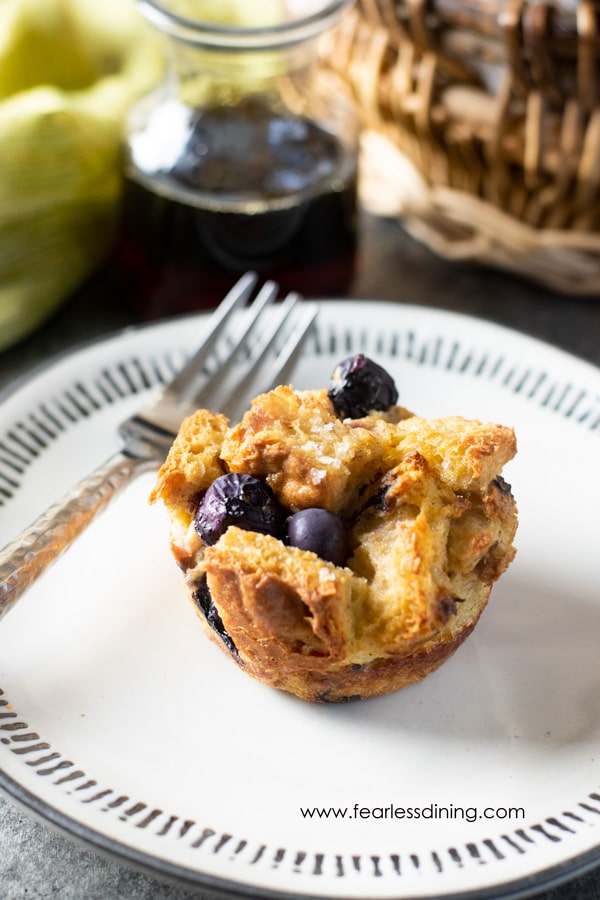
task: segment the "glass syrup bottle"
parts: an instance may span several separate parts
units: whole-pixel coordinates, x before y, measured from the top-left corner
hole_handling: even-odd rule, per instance
[[[295,13],[293,0],[267,0],[267,23],[248,27],[193,17],[211,6],[209,0],[137,0],[141,12],[166,38],[169,62],[163,82],[131,110],[124,149],[125,182],[117,256],[131,302],[145,317],[154,318],[215,306],[241,273],[251,270],[280,282],[282,290],[296,290],[307,296],[339,296],[345,292],[353,275],[357,241],[357,116],[344,87],[317,66],[315,42],[336,23],[348,1],[294,0],[303,13]],[[222,15],[228,2],[211,3]]]

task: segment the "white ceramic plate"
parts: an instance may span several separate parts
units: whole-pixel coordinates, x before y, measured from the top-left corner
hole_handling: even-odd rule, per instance
[[[422,684],[385,698],[339,706],[309,705],[250,680],[204,637],[169,554],[166,515],[145,503],[153,478],[142,478],[120,497],[0,624],[0,783],[8,794],[72,834],[160,874],[247,897],[293,895],[346,898],[517,897],[583,871],[600,861],[599,533],[600,373],[594,368],[536,341],[470,318],[401,304],[324,301],[316,341],[303,355],[294,384],[300,388],[326,385],[336,361],[363,349],[394,373],[403,404],[425,415],[459,414],[515,426],[520,452],[505,472],[521,508],[517,560],[492,592],[491,602],[474,634],[448,663]],[[123,333],[60,359],[18,388],[0,407],[0,544],[7,542],[48,504],[114,450],[114,425],[141,403],[145,392],[177,367],[192,334],[206,321],[201,316]],[[310,817],[300,811],[315,808],[333,811]]]

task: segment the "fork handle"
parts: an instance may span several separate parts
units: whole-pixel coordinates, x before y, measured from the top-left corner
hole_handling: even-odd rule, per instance
[[[156,467],[156,463],[146,458],[139,458],[118,452],[84,479],[60,500],[52,505],[15,539],[0,552],[0,620],[23,594],[37,579],[70,545],[112,498],[142,472]]]

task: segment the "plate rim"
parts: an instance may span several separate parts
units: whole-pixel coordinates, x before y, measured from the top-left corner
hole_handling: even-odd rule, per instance
[[[156,877],[194,887],[200,886],[222,895],[238,898],[258,897],[267,900],[300,900],[309,896],[313,900],[335,900],[338,896],[298,893],[239,882],[198,870],[159,857],[119,841],[73,818],[31,792],[0,767],[0,789],[3,794],[44,822],[89,847]],[[600,862],[600,842],[593,847],[536,873],[501,882],[494,886],[449,893],[429,895],[432,900],[516,900],[564,883],[594,869]],[[549,342],[496,322],[468,314],[433,306],[424,306],[387,300],[333,299],[316,300],[331,307],[338,305],[368,306],[373,304],[405,313],[408,318],[413,313],[433,319],[440,316],[446,321],[469,322],[482,329],[530,344],[597,379],[600,374],[600,367]],[[85,357],[86,351],[148,331],[181,325],[188,321],[205,321],[211,313],[202,311],[169,318],[130,325],[70,346],[54,354],[0,389],[0,409],[16,394],[59,364],[78,355]],[[403,900],[418,900],[415,896],[404,895]],[[340,893],[339,900],[346,900],[346,895]]]
[[[589,371],[592,376],[600,376],[600,366],[547,340],[496,321],[464,312],[433,305],[423,305],[409,302],[370,298],[315,298],[310,301],[332,307],[342,305],[370,305],[375,304],[391,308],[395,311],[404,311],[422,313],[435,317],[436,315],[474,323],[479,327],[488,328],[535,345],[541,350],[562,357],[564,362],[574,364]],[[140,322],[113,329],[101,335],[77,342],[52,354],[48,358],[37,363],[29,370],[8,381],[0,390],[0,408],[16,393],[45,372],[68,358],[93,349],[99,345],[126,338],[128,336],[173,325],[182,324],[186,321],[208,319],[212,310],[177,315],[157,320]]]
[[[236,900],[349,900],[345,894],[309,894],[245,884],[217,876],[157,857],[118,841],[72,818],[44,801],[9,777],[0,766],[0,792],[47,825],[54,827],[62,834],[92,850],[106,854],[112,859],[139,870],[158,879],[193,888],[204,888],[218,895]],[[593,870],[600,862],[600,844],[583,853],[534,874],[505,881],[491,887],[441,894],[428,894],[426,900],[523,900],[538,893],[564,884]],[[424,896],[403,894],[397,896],[403,900],[425,900]],[[372,894],[352,895],[352,900],[372,900]]]

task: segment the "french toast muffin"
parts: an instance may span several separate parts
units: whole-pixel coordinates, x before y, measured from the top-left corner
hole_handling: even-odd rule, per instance
[[[399,406],[396,386],[386,371],[359,353],[337,366],[330,389],[299,391],[285,385],[256,397],[240,422],[232,425],[224,416],[201,409],[183,422],[149,499],[163,501],[171,519],[171,550],[183,573],[190,598],[209,636],[248,674],[273,687],[315,702],[340,702],[383,695],[422,680],[451,656],[474,628],[488,600],[492,585],[513,560],[517,512],[510,485],[502,478],[502,469],[516,453],[516,439],[511,427],[454,417],[424,419]]]

